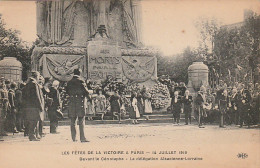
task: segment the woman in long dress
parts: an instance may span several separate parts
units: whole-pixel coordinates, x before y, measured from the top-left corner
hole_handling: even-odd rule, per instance
[[[149,90],[145,90],[143,95],[144,105],[144,113],[147,114],[152,114],[151,98],[151,93],[150,95]],[[148,117],[147,119],[149,119]]]
[[[137,101],[137,105],[139,112],[141,116],[144,114],[144,109],[143,96],[141,92],[142,91],[137,91],[136,96]]]
[[[132,107],[130,111],[130,118],[132,119],[132,123],[134,124],[138,124],[138,123],[137,119],[140,118],[140,115],[138,107],[138,102],[136,96],[137,98],[137,94],[135,93],[134,92],[131,99],[131,103]]]
[[[120,107],[120,96],[116,90],[114,93],[110,98],[111,114],[112,112],[113,119],[114,121],[114,117],[118,117],[119,124],[120,122],[121,124],[121,120]]]
[[[87,99],[86,115],[88,118],[88,120],[93,120],[93,118],[91,118],[95,116],[95,111],[93,97],[94,99],[93,95],[93,91],[89,90],[89,95],[90,99],[88,101]]]

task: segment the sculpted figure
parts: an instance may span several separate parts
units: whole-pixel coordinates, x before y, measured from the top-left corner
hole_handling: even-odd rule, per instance
[[[50,45],[62,45],[68,42],[72,39],[71,38],[73,31],[73,25],[75,14],[75,5],[76,1],[37,1],[37,34],[41,41]]]

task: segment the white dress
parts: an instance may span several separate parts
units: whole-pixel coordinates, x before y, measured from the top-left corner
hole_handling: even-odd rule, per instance
[[[151,101],[147,99],[146,98],[144,102],[145,106],[145,113],[150,114],[152,113],[152,110]]]
[[[140,115],[137,104],[137,99],[135,98],[133,98],[132,103],[133,108],[135,113],[135,117],[138,118],[140,118]]]

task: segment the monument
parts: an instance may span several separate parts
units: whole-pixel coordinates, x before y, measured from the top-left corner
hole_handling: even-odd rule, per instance
[[[153,50],[145,48],[142,44],[141,21],[141,6],[139,0],[86,0],[80,1],[40,1],[36,2],[37,6],[37,35],[41,41],[34,49],[32,55],[32,70],[37,70],[41,72],[45,78],[50,78],[57,79],[61,81],[66,81],[71,80],[73,71],[76,67],[82,69],[84,78],[96,81],[106,80],[108,76],[112,76],[115,80],[124,82],[131,81],[141,83],[146,83],[154,80],[157,76],[157,65],[156,54],[158,53]]]

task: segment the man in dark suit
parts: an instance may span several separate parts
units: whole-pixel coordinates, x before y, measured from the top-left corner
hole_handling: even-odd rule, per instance
[[[232,89],[232,95],[231,93],[229,107],[231,111],[232,121],[233,124],[238,125],[239,119],[239,117],[237,105],[236,103],[238,102],[237,98],[238,100],[238,96],[237,89],[235,88]]]
[[[227,90],[220,90],[221,92],[219,93],[218,102],[219,109],[220,113],[220,120],[219,127],[224,128],[224,117],[227,111],[227,107],[229,102],[228,98],[228,94]]]
[[[204,126],[202,126],[202,118],[205,117],[206,117],[206,115],[203,107],[206,102],[206,98],[204,92],[205,92],[204,89],[201,89],[198,93],[198,94],[195,100],[195,105],[198,117],[198,124],[199,128],[204,128]]]
[[[61,103],[60,94],[58,89],[59,85],[59,81],[55,80],[52,85],[48,94],[48,98],[51,99],[51,102],[48,107],[48,116],[50,120],[50,133],[56,134],[57,132],[58,134],[57,130],[59,117],[57,115],[57,110],[59,110],[61,105]]]
[[[31,77],[30,77],[28,82],[22,91],[23,105],[25,108],[25,112],[26,118],[28,122],[29,126],[29,140],[32,141],[38,141],[41,139],[37,139],[36,136],[36,129],[38,121],[43,119],[43,112],[44,108],[43,97],[40,86],[39,87],[38,81],[40,76],[39,72],[35,71],[33,71]]]
[[[186,90],[184,96],[182,98],[182,102],[184,107],[183,110],[184,108],[185,120],[185,125],[188,125],[188,121],[189,121],[191,125],[191,120],[192,104],[193,100],[191,95],[189,94],[189,90]]]
[[[181,95],[180,97],[178,91],[175,91],[174,94],[173,98],[172,96],[171,104],[172,114],[173,112],[174,123],[174,125],[177,120],[177,123],[179,126],[180,116],[182,106]]]
[[[90,142],[86,140],[84,133],[84,125],[86,112],[85,103],[85,99],[87,96],[88,100],[90,99],[88,90],[87,89],[86,84],[84,81],[80,76],[81,72],[79,69],[75,69],[73,78],[67,83],[66,91],[69,96],[69,116],[71,120],[71,133],[72,139],[75,143],[76,139],[76,128],[75,128],[77,117],[79,122],[80,137],[80,141],[83,142]]]

